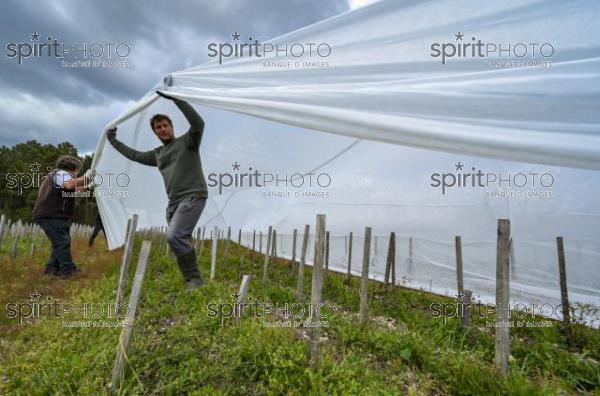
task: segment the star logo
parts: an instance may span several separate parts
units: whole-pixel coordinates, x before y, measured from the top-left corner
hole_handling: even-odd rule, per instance
[[[239,41],[240,39],[240,34],[237,32],[235,32],[235,33],[231,35],[233,39],[231,40],[235,41]]]
[[[34,34],[30,34],[31,40],[32,41],[39,41],[40,34],[39,34],[36,32],[32,33]]]
[[[239,172],[240,168],[241,164],[240,165],[237,161],[233,164],[232,165],[233,170],[238,170]]]
[[[457,302],[461,302],[463,301],[465,296],[463,295],[465,294],[459,293],[458,293],[456,298]]]
[[[34,293],[30,293],[30,299],[33,301],[39,301],[41,297],[41,294],[36,291],[32,292]]]
[[[232,299],[236,301],[239,301],[240,295],[241,294],[235,293],[233,294],[231,294]]]
[[[35,163],[30,164],[30,168],[32,172],[38,172],[41,166],[38,162],[33,162]]]
[[[456,35],[455,33],[456,41],[460,40],[461,42],[462,40],[464,36],[465,35],[460,32],[459,31]]]
[[[464,163],[463,165],[460,161],[456,164],[455,165],[456,171],[463,171],[463,169]]]

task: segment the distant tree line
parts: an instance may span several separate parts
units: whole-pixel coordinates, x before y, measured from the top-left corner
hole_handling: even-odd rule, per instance
[[[91,167],[93,155],[79,156],[76,148],[70,142],[64,142],[57,145],[39,143],[35,139],[10,147],[0,146],[0,213],[12,219],[20,219],[24,221],[33,221],[32,210],[37,196],[40,183],[43,177],[53,169],[58,158],[62,155],[69,155],[79,157],[83,162],[82,174]],[[96,204],[94,197],[86,198],[80,197],[76,200],[74,221],[83,224],[92,224],[97,212]]]

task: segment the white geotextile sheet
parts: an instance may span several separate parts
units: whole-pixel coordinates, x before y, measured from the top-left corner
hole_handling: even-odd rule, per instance
[[[526,302],[541,298],[558,302],[555,236],[564,235],[567,245],[570,291],[574,301],[600,304],[599,251],[600,211],[596,208],[600,163],[600,23],[600,3],[589,1],[512,1],[488,2],[420,1],[385,1],[335,17],[268,41],[272,44],[326,42],[333,48],[326,67],[265,67],[265,57],[228,58],[170,74],[168,86],[161,83],[154,88],[194,103],[207,121],[201,152],[206,174],[232,172],[234,162],[275,173],[322,171],[333,176],[328,198],[267,198],[264,189],[240,188],[220,192],[210,187],[210,198],[199,225],[227,225],[247,231],[274,225],[284,236],[307,223],[313,225],[315,213],[327,213],[331,234],[340,239],[350,230],[359,236],[367,224],[382,238],[390,230],[416,239],[421,267],[413,272],[410,284],[438,291],[453,290],[452,247],[454,234],[464,237],[466,284],[484,299],[493,297],[496,222],[499,217],[511,218],[515,245],[512,289]],[[98,200],[111,250],[123,244],[126,219],[136,212],[140,215],[140,227],[163,226],[166,200],[158,170],[124,160],[101,136],[93,167],[100,173],[126,173],[131,176],[127,197],[100,196]],[[456,161],[498,172],[537,171],[555,174],[554,197],[548,200],[490,199],[478,190],[461,190],[442,196],[427,184],[430,173],[449,170]],[[548,67],[496,67],[496,61],[536,61],[540,58],[449,57],[445,63],[432,55],[431,44],[457,44],[457,33],[465,34],[463,40],[477,39],[495,44],[550,43],[554,50]],[[148,120],[153,113],[165,112],[173,116],[176,132],[188,127],[173,105],[150,92],[140,102],[108,125],[119,125],[119,138],[136,149],[149,150],[159,143],[149,129]],[[373,277],[381,273],[384,260],[378,256],[373,267]],[[267,122],[234,113],[247,114],[279,123]]]
[[[394,1],[382,2],[299,30],[272,40],[279,48],[296,43],[327,43],[332,48],[330,57],[308,59],[327,62],[329,67],[296,69],[264,67],[265,58],[246,57],[220,64],[216,61],[172,74],[174,86],[168,90],[176,96],[194,102],[249,114],[285,123],[354,137],[420,147],[522,161],[600,169],[600,134],[598,105],[600,96],[600,3],[596,1],[505,1],[483,2],[447,0],[427,1]],[[440,58],[432,57],[431,44],[470,43],[473,36],[481,42],[512,51],[486,57],[451,57],[442,65]],[[487,62],[503,61],[550,61],[552,66],[497,68]],[[454,35],[459,33],[465,35],[459,42]]]

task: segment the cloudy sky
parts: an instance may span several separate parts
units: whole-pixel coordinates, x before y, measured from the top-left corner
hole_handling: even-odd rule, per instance
[[[372,2],[372,0],[337,0],[303,1],[258,0],[252,1],[228,0],[212,1],[206,0],[125,2],[111,1],[100,2],[62,1],[9,1],[3,3],[3,11],[0,15],[0,33],[3,43],[3,53],[0,62],[0,145],[11,145],[33,139],[46,143],[72,142],[82,153],[94,150],[98,136],[104,125],[144,94],[167,73],[208,61],[207,46],[210,42],[228,41],[233,31],[252,35],[262,41]],[[125,44],[119,47],[125,51],[129,46],[128,66],[119,68],[66,68],[58,60],[48,56],[25,58],[20,65],[8,48],[12,43],[14,48],[20,44],[45,43],[49,36],[57,41],[77,45],[100,43]],[[104,44],[102,58],[106,60],[107,48]],[[40,35],[36,42],[31,35],[36,33]],[[100,46],[96,44],[94,50],[98,53]],[[23,46],[22,54],[29,48]]]

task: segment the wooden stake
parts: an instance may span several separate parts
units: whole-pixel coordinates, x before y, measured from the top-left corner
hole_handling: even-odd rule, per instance
[[[326,224],[326,216],[318,213],[316,223],[316,259],[314,263],[312,275],[311,302],[311,309],[310,322],[316,323],[320,322],[320,314],[319,312],[321,301],[323,274],[323,270],[326,240],[325,230]],[[311,365],[314,369],[319,363],[320,341],[320,325],[312,326],[310,346],[311,356]]]
[[[205,234],[205,226],[202,227],[202,232],[200,240],[200,247],[198,256],[201,257],[203,253],[204,244]]]
[[[495,364],[496,368],[501,374],[506,376],[508,372],[508,364],[510,347],[509,332],[509,289],[509,253],[510,221],[507,219],[498,219],[498,228],[497,257],[496,286],[496,310],[495,347],[496,351],[495,358]]]
[[[212,282],[215,278],[216,264],[218,239],[218,235],[219,231],[218,226],[214,226],[214,228],[212,233],[213,239],[212,237],[211,256],[211,260],[210,279]]]
[[[3,213],[0,217],[0,248],[1,250],[3,240],[4,238],[6,222],[6,217]]]
[[[371,234],[371,227],[366,227],[365,230],[363,259],[362,272],[361,282],[360,287],[360,306],[359,319],[361,324],[365,324],[368,319],[368,281],[370,256]]]
[[[277,258],[277,246],[276,231],[274,228],[272,231],[272,248],[271,255],[273,259]]]
[[[352,248],[353,234],[351,231],[349,235],[348,246],[348,252],[347,273],[346,283],[349,285],[351,281],[351,272],[352,252]]]
[[[14,263],[16,260],[18,249],[19,232],[18,227],[13,235],[13,242],[11,254],[11,259]]]
[[[256,243],[256,230],[253,230],[252,248],[251,255],[251,260],[254,261],[254,255]]]
[[[262,287],[264,288],[266,287],[267,275],[269,261],[270,255],[270,250],[272,234],[272,226],[269,226],[267,239],[266,254],[265,252],[264,264],[262,280]]]
[[[299,300],[302,298],[303,290],[304,271],[304,267],[306,262],[306,258],[310,228],[308,224],[305,227],[302,245],[301,255],[301,259],[299,264],[298,273],[298,279],[296,295],[296,299]]]
[[[243,275],[240,287],[238,294],[238,298],[236,308],[236,320],[238,324],[239,324],[242,314],[243,314],[242,309],[242,305],[248,291],[250,278],[250,275]]]
[[[396,241],[395,232],[392,232],[393,237],[393,241],[392,245],[393,251],[391,257],[392,261],[391,262],[391,281],[392,285],[396,285]]]
[[[295,272],[296,260],[296,254],[297,234],[297,229],[294,229],[293,232],[292,251],[292,259],[290,263],[290,273],[292,277]]]
[[[2,236],[2,240],[0,242],[0,247],[4,245],[4,240],[5,242],[6,238],[10,231],[11,225],[11,220],[9,219],[7,219],[6,224],[4,228],[4,232]]]
[[[457,289],[457,293],[460,297],[464,294],[463,275],[462,249],[461,242],[461,236],[455,236],[455,245],[456,263]]]
[[[465,329],[469,327],[470,323],[470,308],[472,297],[472,291],[464,289],[462,295],[463,299],[462,301],[462,305],[461,326]]]
[[[559,275],[561,294],[561,301],[563,317],[562,324],[562,330],[566,337],[569,346],[573,345],[572,333],[571,331],[570,308],[568,297],[566,266],[565,254],[563,241],[563,237],[556,237],[557,243],[559,269]]]
[[[122,380],[124,363],[127,355],[126,353],[133,327],[138,303],[141,292],[148,259],[150,252],[152,242],[148,241],[143,241],[139,257],[135,276],[129,301],[127,315],[125,321],[126,325],[122,330],[119,337],[119,342],[116,355],[115,364],[112,373],[110,387],[111,394],[117,393],[119,382]],[[137,218],[133,221],[137,222]]]
[[[138,215],[134,214],[131,219],[128,219],[127,225],[125,242],[121,265],[118,285],[116,299],[116,306],[118,307],[122,302],[127,281],[127,277],[129,270],[129,266],[133,250],[133,246],[136,228],[137,229]]]
[[[395,260],[395,233],[391,231],[389,238],[388,249],[386,261],[386,267],[384,279],[384,285],[387,293],[387,286],[389,285],[391,276],[392,276],[392,271],[393,263]]]
[[[229,256],[229,248],[231,237],[231,228],[232,227],[228,226],[226,243],[225,246],[225,258],[226,260]]]
[[[330,234],[328,230],[325,234],[325,287],[327,287],[329,282],[329,246],[330,238],[329,240]]]

